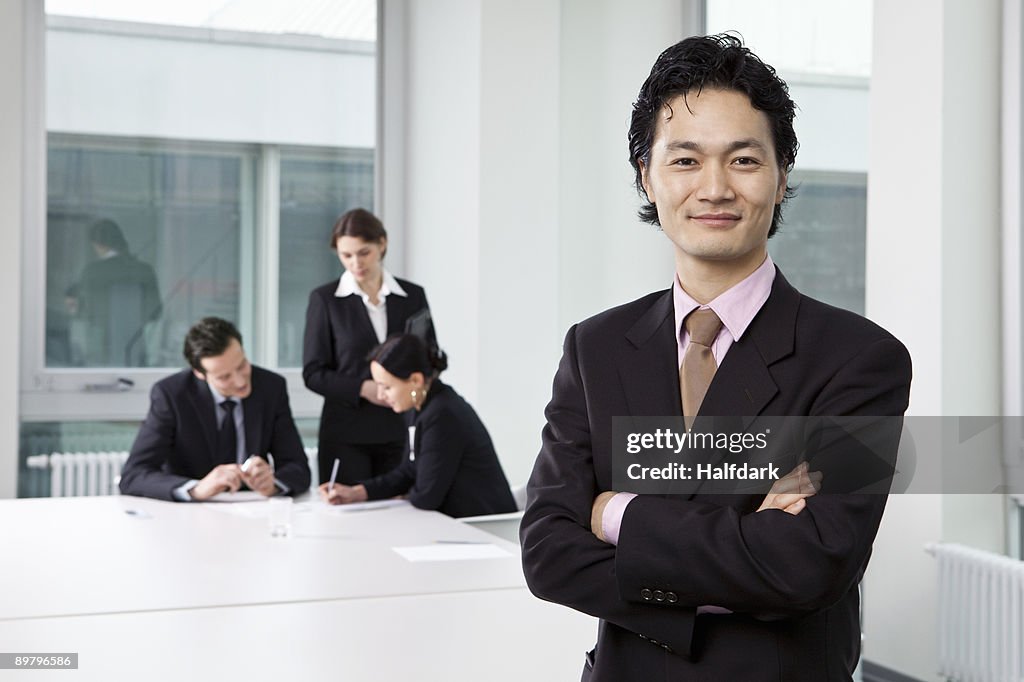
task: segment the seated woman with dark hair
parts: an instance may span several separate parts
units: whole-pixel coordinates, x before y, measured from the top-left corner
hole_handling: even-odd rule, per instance
[[[516,511],[516,505],[487,430],[471,406],[451,388],[436,378],[447,366],[446,356],[425,344],[418,336],[407,334],[391,337],[371,352],[371,374],[378,388],[378,396],[397,413],[414,410],[413,432],[407,457],[397,469],[351,486],[325,483],[319,489],[323,499],[333,505],[388,498],[403,495],[417,508],[439,511],[453,517],[472,516]]]

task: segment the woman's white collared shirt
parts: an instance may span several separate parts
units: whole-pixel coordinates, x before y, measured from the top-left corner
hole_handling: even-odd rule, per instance
[[[390,272],[382,270],[382,285],[378,295],[379,304],[375,305],[370,301],[369,295],[363,291],[349,271],[345,271],[342,275],[335,293],[335,297],[344,297],[355,294],[360,296],[368,312],[371,323],[379,343],[383,342],[387,335],[387,315],[386,308],[387,297],[393,294],[407,297],[407,294],[398,282]]]

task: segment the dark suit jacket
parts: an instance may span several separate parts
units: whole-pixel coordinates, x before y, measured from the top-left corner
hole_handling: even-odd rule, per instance
[[[597,540],[590,531],[591,505],[597,493],[612,489],[611,431],[613,415],[681,415],[676,343],[671,291],[655,293],[582,322],[569,330],[547,410],[542,449],[532,474],[521,532],[524,568],[528,583],[536,595],[601,618],[597,645],[585,666],[584,679],[599,681],[707,680],[780,681],[849,680],[859,654],[859,605],[857,589],[885,506],[885,494],[817,494],[797,517],[774,509],[754,514],[763,496],[639,496],[626,507],[617,548]],[[863,318],[803,296],[779,272],[765,304],[740,340],[733,344],[716,373],[701,409],[701,415],[902,415],[908,404],[911,364],[906,348],[889,333]],[[695,615],[701,604],[731,608],[733,615]],[[658,590],[673,597],[650,602],[650,595]]]
[[[405,420],[389,408],[375,405],[359,397],[362,382],[371,378],[366,355],[379,344],[364,303],[358,295],[336,298],[337,280],[312,290],[308,304],[304,341],[304,358],[303,377],[307,387],[325,398],[321,416],[319,449],[321,458],[330,457],[334,444],[364,444],[403,441],[405,434]],[[397,279],[408,296],[391,295],[387,297],[387,335],[404,332],[407,318],[428,307],[424,289],[406,280]]]
[[[413,505],[422,509],[436,510],[453,517],[460,517],[511,512],[516,511],[516,504],[487,430],[471,406],[449,386],[435,379],[421,409],[415,416],[414,459],[406,458],[402,465],[388,473],[363,482],[371,500],[406,494]]]
[[[179,372],[156,383],[152,388],[150,409],[139,431],[121,475],[120,488],[122,493],[173,501],[172,491],[190,479],[201,479],[220,463],[216,454],[217,428],[214,400],[206,382],[197,378],[190,369]],[[275,477],[289,488],[289,494],[299,494],[308,489],[310,482],[308,462],[292,417],[284,377],[253,365],[252,370],[252,392],[242,402],[245,430],[245,441],[248,452],[265,458],[269,452],[275,459]]]

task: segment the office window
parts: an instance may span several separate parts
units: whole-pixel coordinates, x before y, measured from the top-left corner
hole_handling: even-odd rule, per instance
[[[737,31],[743,36],[745,43],[767,62],[783,73],[796,72],[829,76],[869,77],[871,65],[872,0],[845,0],[841,2],[822,3],[815,0],[706,0],[706,24],[708,32]]]
[[[243,151],[218,153],[178,144],[125,140],[107,141],[53,133],[48,144],[47,210],[46,367],[173,367],[181,365],[181,341],[190,321],[209,315],[239,320],[239,255],[243,234],[252,234],[252,210],[246,211],[241,203],[253,195],[252,180],[255,154]]]
[[[340,276],[342,269],[336,255],[329,247],[329,236],[335,220],[342,213],[352,208],[373,206],[373,155],[371,150],[353,150],[347,153],[317,154],[310,152],[286,151],[281,153],[280,194],[279,294],[279,321],[278,364],[283,367],[300,367],[302,363],[302,347],[306,305],[312,289]]]
[[[814,172],[792,174],[791,182],[798,186],[798,193],[785,208],[783,225],[769,243],[769,251],[777,265],[793,285],[805,294],[841,308],[864,314],[865,288],[866,192],[866,174]]]
[[[325,243],[336,214],[355,206],[375,209],[377,98],[377,0],[315,0],[301,4],[206,0],[177,3],[127,3],[90,0],[47,0],[45,8],[32,4],[35,45],[45,45],[36,79],[40,127],[26,144],[42,152],[28,190],[33,197],[24,234],[26,264],[21,389],[22,457],[56,451],[83,452],[95,448],[95,432],[109,432],[109,448],[126,449],[125,437],[145,414],[151,384],[185,365],[180,351],[186,330],[201,316],[218,315],[237,323],[251,361],[281,371],[289,379],[293,410],[299,420],[319,414],[318,398],[303,389],[298,370],[308,290],[341,273]]]

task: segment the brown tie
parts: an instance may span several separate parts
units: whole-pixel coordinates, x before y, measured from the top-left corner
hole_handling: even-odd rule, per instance
[[[683,323],[690,336],[689,343],[685,351],[680,371],[680,383],[682,406],[686,428],[690,430],[717,368],[711,347],[722,326],[722,322],[712,309],[698,309],[689,314]]]

